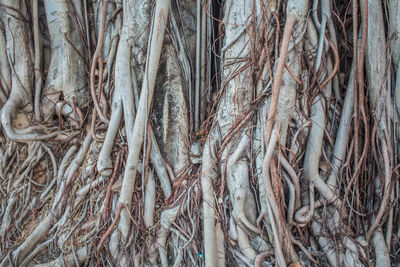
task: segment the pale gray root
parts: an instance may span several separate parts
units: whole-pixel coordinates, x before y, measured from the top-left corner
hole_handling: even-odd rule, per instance
[[[314,0],[313,3],[312,7],[312,11],[313,21],[317,30],[320,31],[321,27],[321,23],[318,17],[318,10],[319,0]],[[326,46],[328,46],[328,43],[326,42]],[[326,39],[324,40],[326,41]]]
[[[0,178],[1,180],[5,180],[6,179],[4,173],[4,168],[2,163],[4,163],[0,161]],[[0,159],[1,157],[4,161],[4,158],[8,158],[7,157],[5,154],[3,149],[1,147],[0,149]],[[0,191],[2,194],[4,192],[1,192],[2,191],[4,190],[1,188]],[[0,186],[1,187],[1,185]]]
[[[6,103],[7,99],[8,96],[11,90],[11,72],[10,68],[8,64],[7,53],[7,46],[5,32],[0,25],[0,99],[3,103],[2,104]]]
[[[322,56],[325,40],[325,34],[327,23],[329,22],[331,14],[331,1],[329,0],[325,0],[321,1],[321,15],[322,17],[320,27],[318,27],[319,33],[319,42],[318,49],[316,57],[315,69],[317,72],[319,68],[321,63]],[[314,11],[314,15],[316,14]]]
[[[294,208],[297,209],[301,207],[301,201],[300,184],[300,180],[298,176],[293,168],[287,160],[284,155],[279,155],[280,162],[282,166],[286,171],[291,179],[291,181],[289,181],[293,184],[294,190],[293,194],[294,196],[294,200],[293,198],[294,204]],[[291,216],[287,217],[290,218]]]
[[[279,210],[274,194],[271,183],[269,170],[270,164],[276,144],[278,137],[276,127],[272,132],[269,143],[264,156],[263,163],[263,183],[265,188],[267,203],[267,214],[272,227],[273,233],[273,242],[277,261],[279,266],[284,267],[286,266],[286,262],[283,254],[281,242],[282,242],[282,234],[280,224]]]
[[[155,7],[154,18],[152,22],[151,38],[149,40],[149,48],[148,55],[139,104],[137,108],[137,114],[131,138],[131,142],[127,143],[129,151],[122,184],[120,196],[118,201],[118,205],[123,205],[124,207],[121,212],[120,219],[118,225],[118,230],[114,231],[111,237],[110,246],[111,252],[114,258],[117,258],[118,251],[116,247],[111,246],[118,239],[121,232],[123,242],[128,242],[128,233],[131,225],[131,221],[129,217],[128,209],[130,209],[139,158],[144,136],[146,122],[152,101],[155,82],[161,51],[170,5],[170,0],[163,1],[158,0]],[[123,265],[127,262],[124,257],[119,263]]]
[[[225,260],[225,250],[224,246],[225,240],[223,232],[221,228],[221,224],[219,223],[217,223],[215,227],[216,246],[217,248],[217,266],[222,267],[223,267],[226,265]]]
[[[373,218],[373,222],[370,227],[367,233],[367,241],[369,241],[374,232],[378,229],[379,226],[383,224],[383,216],[386,211],[389,204],[389,200],[391,193],[391,189],[392,170],[390,164],[389,154],[388,152],[389,148],[384,140],[382,143],[382,153],[384,165],[384,177],[383,186],[381,185],[377,186],[379,194],[380,196],[383,193],[381,205],[379,206],[378,213]],[[380,181],[376,181],[377,184]],[[382,244],[381,246],[386,245]]]
[[[113,99],[111,116],[110,121],[102,147],[98,157],[97,166],[98,171],[105,177],[111,176],[112,172],[112,165],[111,154],[114,143],[114,140],[118,132],[122,115],[122,109],[123,109],[120,97],[117,101],[116,97],[118,96],[114,95]]]
[[[69,103],[75,102],[78,107],[82,107],[87,104],[88,96],[86,88],[87,84],[84,60],[80,57],[79,53],[83,55],[83,46],[76,28],[72,22],[67,12],[71,7],[68,2],[60,1],[44,0],[45,4],[46,16],[50,35],[52,52],[49,70],[43,90],[41,106],[44,118],[47,121],[53,113],[55,106],[62,92],[63,99]]]
[[[106,94],[110,91],[110,84],[114,63],[116,59],[117,50],[120,37],[121,28],[123,19],[123,15],[118,15],[114,24],[114,27],[109,27],[111,26],[106,27],[106,34],[111,34],[111,40],[108,48],[108,42],[107,36],[105,37],[107,41],[104,45],[103,56],[105,58],[107,58],[106,68],[104,69],[103,76],[103,81],[107,81],[106,85],[104,89]],[[117,9],[118,9],[123,7],[122,3],[115,3]],[[110,9],[109,7],[107,15],[107,20],[109,23]],[[110,10],[115,12],[118,10]]]
[[[334,149],[333,154],[331,161],[331,172],[327,181],[327,183],[332,189],[336,191],[336,188],[340,169],[345,158],[347,147],[348,142],[352,126],[351,127],[351,122],[353,114],[354,94],[354,65],[353,63],[350,74],[343,106],[339,124],[339,128],[336,137]]]
[[[211,3],[207,3],[207,5],[204,4],[203,7],[201,22],[201,40],[200,47],[201,45],[200,58],[200,65],[201,69],[200,74],[200,94],[201,98],[199,100],[200,109],[199,114],[199,121],[202,122],[205,118],[206,100],[205,102],[203,97],[206,95],[206,91],[207,83],[208,79],[207,74],[211,67],[210,64],[205,63],[209,61],[209,57],[210,51],[207,50],[207,46],[206,44],[209,39],[211,32],[209,28],[211,18],[207,14],[206,10],[207,10]]]
[[[381,144],[381,149],[383,156],[382,164],[384,168],[384,181],[383,196],[378,213],[374,219],[367,233],[367,242],[371,238],[375,230],[384,223],[383,216],[386,211],[391,193],[390,192],[390,185],[392,169],[389,151],[392,146],[391,141],[387,135],[388,128],[387,119],[388,108],[386,104],[386,100],[388,92],[387,85],[387,77],[386,44],[383,14],[380,2],[376,0],[368,0],[368,36],[374,36],[374,38],[368,38],[366,48],[366,69],[369,86],[369,98],[370,106],[374,114],[373,119],[378,123],[377,144]]]
[[[302,59],[301,55],[303,50],[303,42],[302,38],[296,45],[295,43],[296,37],[302,35],[303,28],[307,28],[307,23],[308,1],[303,0],[299,1],[289,1],[286,12],[295,15],[297,20],[296,25],[293,31],[291,41],[289,42],[289,46],[295,46],[296,49],[289,50],[285,62],[287,66],[296,77],[300,78],[301,68],[300,64]],[[280,145],[286,146],[287,129],[293,113],[296,97],[296,92],[298,85],[297,83],[287,69],[284,69],[282,80],[282,84],[280,88],[277,106],[277,116],[276,120],[279,126]]]
[[[128,37],[126,32],[127,30],[124,22],[118,47],[117,52],[115,68],[115,90],[111,106],[112,111],[110,121],[102,147],[98,157],[97,168],[100,173],[106,177],[110,176],[112,172],[111,152],[114,144],[114,140],[118,132],[122,116],[122,112],[125,107],[123,107],[123,97],[129,96],[129,90],[133,94],[130,71],[130,57],[131,51],[129,43],[127,39]],[[125,127],[130,136],[130,129],[132,131],[131,124],[128,123]],[[131,100],[134,109],[133,98]],[[130,121],[130,118],[126,118],[126,121]]]
[[[374,232],[372,239],[372,243],[374,247],[375,255],[375,262],[376,266],[388,267],[392,266],[391,264],[389,252],[387,247],[386,244],[382,230],[380,228]]]
[[[132,143],[132,138],[135,119],[135,108],[138,108],[138,104],[134,101],[138,101],[134,95],[133,85],[131,80],[135,73],[130,72],[135,70],[131,69],[131,60],[130,62],[131,54],[130,50],[133,48],[128,44],[128,40],[124,38],[129,36],[124,34],[123,30],[119,46],[120,49],[123,45],[122,52],[127,52],[124,54],[120,54],[121,58],[121,62],[118,66],[120,71],[121,71],[121,75],[125,75],[124,77],[120,76],[121,80],[119,84],[120,90],[120,95],[122,102],[125,127],[126,135],[127,139],[128,147],[131,147]]]
[[[257,179],[259,187],[260,210],[264,215],[265,218],[264,223],[264,228],[266,228],[267,233],[269,240],[273,241],[273,233],[270,221],[267,216],[267,197],[266,193],[267,191],[265,187],[264,181],[263,166],[263,161],[265,153],[265,139],[264,135],[265,131],[265,122],[267,115],[267,107],[265,103],[260,110],[257,115],[257,123],[255,131],[254,148],[256,156],[255,161],[257,173]]]
[[[312,124],[306,148],[304,163],[304,174],[315,186],[322,196],[327,200],[336,204],[340,203],[335,193],[325,182],[320,176],[319,171],[319,164],[321,153],[322,143],[326,121],[325,112],[326,106],[324,98],[320,95],[318,95],[312,104],[311,111],[311,118]],[[308,32],[311,47],[316,47],[317,37],[316,31],[311,21],[308,22]],[[329,82],[323,90],[327,100],[331,96],[332,82]],[[328,62],[328,69],[332,71],[332,65],[329,59]]]
[[[236,241],[238,237],[237,234],[237,228],[235,223],[234,220],[233,216],[230,216],[229,221],[229,225],[228,234],[229,238],[235,241]]]
[[[172,189],[171,182],[164,164],[163,158],[162,158],[160,150],[153,132],[150,127],[149,135],[150,133],[151,143],[150,159],[153,162],[154,168],[160,181],[160,184],[164,194],[165,198],[169,198],[172,193]]]
[[[321,194],[326,200],[331,201],[336,201],[337,197],[333,190],[324,182],[320,176],[319,171],[319,164],[321,153],[322,141],[325,127],[326,123],[325,112],[325,104],[324,100],[321,96],[317,96],[312,106],[311,111],[311,115],[312,125],[310,133],[308,140],[304,162],[304,173],[307,178],[315,185]],[[331,92],[331,84],[329,83],[325,89],[325,93],[328,98]]]
[[[157,244],[159,252],[161,262],[161,266],[165,267],[169,266],[167,254],[167,243],[167,239],[171,225],[171,224],[176,218],[178,214],[180,208],[181,207],[177,206],[176,207],[163,211],[161,215],[160,221],[161,227],[158,233],[158,237]]]
[[[38,2],[38,0],[34,0],[32,3],[32,18],[33,24],[34,54],[34,65],[35,83],[34,106],[34,116],[36,121],[40,121],[41,118],[40,113],[40,100],[42,85],[42,76],[41,72],[42,58],[42,49],[40,40],[39,25]]]
[[[243,254],[250,262],[254,262],[255,259],[257,254],[256,253],[256,252],[251,245],[250,242],[248,235],[239,227],[237,228],[238,234],[238,243],[239,247]]]
[[[397,72],[398,70],[398,65],[400,62],[400,38],[398,38],[398,34],[400,33],[400,4],[398,0],[390,0],[392,1],[388,1],[389,21],[388,25],[389,27],[388,38],[390,42],[392,60],[394,67],[397,68]],[[396,81],[398,81],[397,78]]]
[[[216,258],[217,260],[217,255],[216,250],[217,246],[215,238],[215,204],[214,195],[213,180],[215,180],[216,174],[214,167],[214,163],[215,159],[213,158],[214,146],[214,142],[211,141],[209,136],[206,142],[204,148],[202,156],[201,184],[202,191],[203,213],[203,245],[204,249],[205,261],[206,266],[211,267],[216,267],[217,265]]]
[[[379,1],[375,0],[368,0],[368,25],[367,36],[374,36],[374,38],[367,38],[365,58],[366,70],[369,86],[369,101],[371,109],[374,111],[374,120],[378,121],[379,128],[383,137],[383,132],[386,128],[385,98],[386,99],[387,90],[386,83],[387,85],[386,73],[387,69],[386,44],[385,32],[382,9]]]
[[[290,226],[293,225],[293,218],[295,209],[296,201],[296,193],[295,188],[290,178],[284,172],[283,174],[284,178],[288,187],[289,193],[286,217],[287,224]]]
[[[245,267],[245,266],[249,267],[253,267],[254,265],[241,253],[237,250],[236,249],[232,251],[236,259],[238,260],[237,263],[239,267]]]
[[[200,123],[200,93],[201,71],[201,57],[200,59],[201,53],[201,36],[202,32],[201,30],[201,26],[203,26],[201,22],[202,21],[201,10],[201,2],[200,0],[196,0],[196,48],[195,71],[195,85],[194,108],[194,129],[196,133],[199,131]]]
[[[103,77],[103,81],[107,81],[105,88],[105,93],[107,94],[110,89],[110,84],[114,62],[116,59],[118,45],[120,37],[120,31],[121,25],[120,27],[121,21],[121,17],[119,16],[118,15],[115,28],[113,30],[113,36],[109,53],[107,57],[107,64],[105,70],[104,68]]]
[[[391,207],[389,211],[389,213],[386,225],[385,239],[387,248],[391,248],[392,241],[393,237],[393,227],[394,211],[394,207]],[[391,202],[392,204],[395,200],[395,193],[397,188],[393,188],[391,191],[390,203]],[[393,187],[397,187],[397,183],[396,185]]]
[[[144,205],[144,214],[143,216],[146,227],[153,227],[154,225],[154,216],[156,192],[155,181],[154,182],[153,172],[150,170],[148,170],[148,175],[146,178],[147,180],[145,188]]]
[[[230,194],[233,207],[232,214],[238,224],[240,228],[246,229],[246,233],[250,230],[251,233],[261,234],[261,230],[256,225],[256,207],[254,197],[251,192],[249,182],[248,171],[249,173],[247,162],[242,159],[232,166],[228,166],[227,175],[227,183]]]
[[[256,225],[256,204],[250,188],[249,177],[249,169],[246,161],[242,158],[245,150],[248,146],[249,139],[247,135],[244,135],[238,145],[234,153],[229,157],[227,167],[227,185],[230,193],[232,205],[232,214],[239,226],[249,230],[257,234],[261,234],[261,230]]]
[[[397,109],[397,111],[400,115],[400,66],[400,62],[397,67],[396,78],[394,93],[395,102]]]

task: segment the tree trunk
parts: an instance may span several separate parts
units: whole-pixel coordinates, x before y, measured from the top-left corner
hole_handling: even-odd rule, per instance
[[[273,0],[269,1],[135,0],[54,1],[46,0],[0,0],[0,266],[271,266],[394,266],[400,262],[399,161],[400,68],[399,59],[400,1],[359,0],[345,1]]]

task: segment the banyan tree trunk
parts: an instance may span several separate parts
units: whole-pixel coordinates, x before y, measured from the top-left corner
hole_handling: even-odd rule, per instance
[[[398,0],[338,0],[227,0],[223,1],[177,0],[0,0],[0,266],[281,266],[395,266],[400,263],[399,159],[400,71],[400,4]]]

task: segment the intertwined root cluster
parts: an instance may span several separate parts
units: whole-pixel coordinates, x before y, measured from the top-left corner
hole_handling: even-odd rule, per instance
[[[357,1],[280,0],[204,1],[136,0],[108,1],[0,0],[0,238],[0,266],[211,266],[320,266],[393,266],[399,261],[400,237],[399,187],[400,41],[400,1],[361,0]]]

